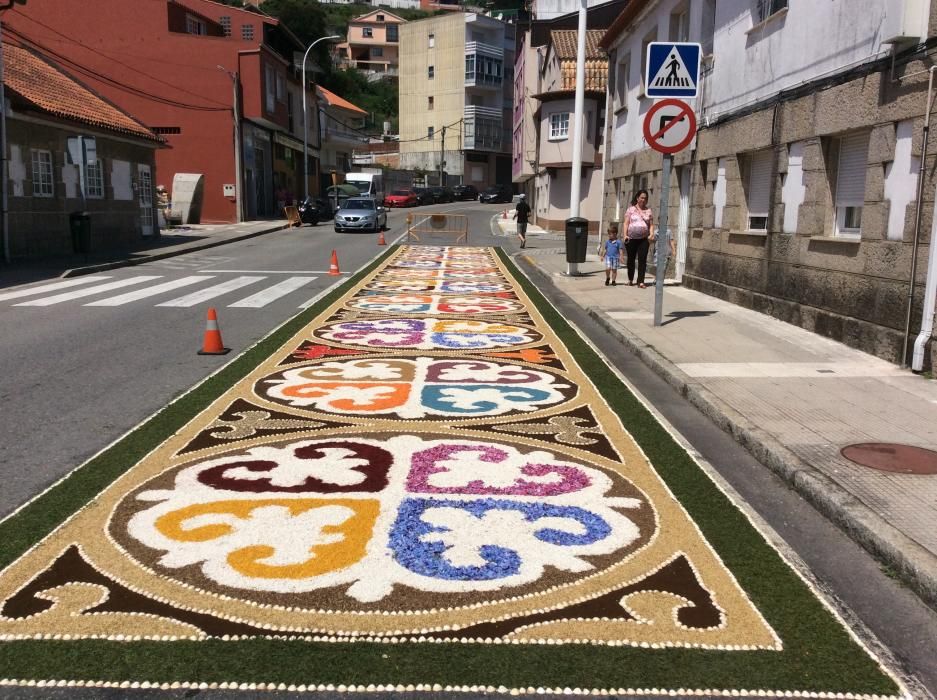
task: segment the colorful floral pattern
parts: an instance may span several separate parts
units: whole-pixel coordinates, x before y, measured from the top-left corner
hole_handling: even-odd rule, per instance
[[[325,324],[314,332],[315,337],[344,345],[379,348],[435,350],[483,350],[524,345],[541,340],[542,336],[534,330],[510,324],[468,320],[444,320],[428,318],[394,318],[389,319],[364,320]]]

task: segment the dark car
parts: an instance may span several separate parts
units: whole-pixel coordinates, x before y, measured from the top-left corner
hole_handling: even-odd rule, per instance
[[[429,188],[423,187],[414,187],[413,190],[416,194],[418,204],[421,205],[433,203],[433,196]]]
[[[444,203],[453,202],[454,198],[452,190],[447,187],[436,186],[429,188],[432,198],[433,203]]]
[[[479,201],[485,203],[498,203],[500,202],[509,203],[513,201],[513,193],[510,187],[503,185],[494,185],[487,188],[479,195]]]
[[[476,200],[479,195],[477,188],[470,184],[461,184],[453,187],[452,189],[453,195],[455,200]]]

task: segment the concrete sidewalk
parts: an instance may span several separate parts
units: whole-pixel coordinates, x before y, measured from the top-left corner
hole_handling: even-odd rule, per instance
[[[879,559],[933,607],[937,607],[937,475],[897,473],[864,467],[842,456],[841,448],[860,443],[894,443],[937,451],[937,382],[771,317],[674,285],[665,288],[662,326],[653,326],[654,298],[653,277],[647,289],[628,286],[625,270],[619,270],[619,286],[604,286],[603,266],[591,249],[578,277],[567,277],[563,237],[530,226],[526,251],[518,251],[516,259],[540,286],[548,285],[580,306],[696,406]],[[494,220],[504,236],[513,239],[516,223],[498,218]]]
[[[66,278],[122,267],[130,266],[218,246],[286,228],[288,223],[284,220],[251,221],[238,224],[194,225],[179,226],[161,231],[160,235],[141,239],[131,248],[115,250],[94,251],[88,254],[77,254],[49,258],[37,261],[15,261],[9,265],[0,264],[0,287],[11,286],[54,276]]]

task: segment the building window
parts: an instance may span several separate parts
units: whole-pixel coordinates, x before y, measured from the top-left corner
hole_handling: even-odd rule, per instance
[[[386,42],[398,42],[398,28],[396,24],[392,24],[386,26]]]
[[[254,27],[251,23],[246,25],[242,25],[241,30],[241,35],[243,40],[250,41],[254,40]]]
[[[630,87],[630,57],[626,57],[616,66],[615,85],[616,109],[627,109],[627,98]]]
[[[286,92],[285,87],[285,77],[281,74],[277,73],[275,81],[276,87],[276,99],[282,103],[285,99]]]
[[[181,127],[175,126],[154,126],[149,128],[156,134],[161,135],[176,135],[181,134],[182,130]]]
[[[377,21],[380,22],[384,22],[385,20],[385,16],[382,14],[378,14],[376,17]]]
[[[551,114],[550,121],[550,139],[555,140],[564,139],[568,138],[569,124],[569,112]]]
[[[434,79],[434,66],[430,65],[429,67],[428,65],[428,79]]]
[[[433,139],[434,137],[434,127],[430,125],[427,129],[427,138],[429,139]]]
[[[186,32],[190,34],[199,35],[203,35],[207,34],[206,23],[194,15],[186,14]]]
[[[269,114],[275,112],[276,107],[275,102],[275,74],[273,69],[271,66],[267,66],[265,70],[265,84],[266,106],[266,110]]]
[[[435,44],[435,35],[431,32],[428,36],[428,47],[430,48],[434,48]]]
[[[221,16],[219,19],[219,23],[223,30],[223,36],[227,37],[231,36],[231,16]]]
[[[294,97],[292,92],[287,92],[287,105],[288,127],[289,131],[292,132],[294,131],[294,104],[293,97]]]
[[[51,197],[54,195],[53,186],[53,174],[52,155],[50,151],[44,150],[32,150],[32,172],[33,196],[42,197]]]
[[[433,110],[434,108],[434,97],[432,96],[428,96],[427,109],[429,110]]]
[[[840,138],[836,141],[837,157],[835,204],[836,217],[835,222],[835,234],[839,236],[859,238],[861,230],[862,211],[864,203],[869,140],[869,134],[865,132]]]
[[[677,42],[687,42],[689,39],[689,13],[686,4],[682,4],[670,14],[669,37],[670,41]]]
[[[715,24],[716,0],[703,0],[701,34],[702,56],[708,56],[712,55],[714,42]]]
[[[88,163],[85,167],[85,179],[86,193],[87,197],[100,199],[104,197],[103,170],[101,159],[97,159],[94,163]]]
[[[763,22],[776,13],[788,7],[788,0],[755,0],[755,24]]]
[[[650,43],[657,41],[657,30],[656,28],[646,35],[642,41],[641,54],[641,75],[642,95],[644,94],[646,87],[644,83],[646,77],[647,67],[647,59],[648,47]]]
[[[772,150],[764,150],[750,155],[748,159],[748,168],[747,209],[748,207],[747,229],[751,231],[768,231],[768,216],[770,201],[770,193],[772,162]]]
[[[383,55],[383,47],[372,47],[371,50],[371,56],[374,57],[382,57]]]
[[[370,27],[363,27],[362,30],[362,36],[365,38],[372,38],[373,36],[373,29]]]

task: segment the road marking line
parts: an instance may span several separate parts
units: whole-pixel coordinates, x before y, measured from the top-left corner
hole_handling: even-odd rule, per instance
[[[237,302],[228,305],[229,308],[260,308],[285,295],[300,288],[317,277],[291,277],[264,290]]]
[[[212,279],[212,276],[189,276],[165,282],[158,285],[137,290],[120,295],[88,303],[84,306],[117,306],[160,294],[180,287],[187,286]]]
[[[321,275],[328,274],[329,270],[246,270],[224,269],[207,269],[198,271],[201,273],[239,273],[262,274],[280,274],[303,275]],[[346,272],[340,274],[350,274]]]
[[[0,301],[1,301],[55,291],[93,282],[98,282],[112,278],[109,276],[90,276],[47,284],[35,287],[0,294]]]
[[[242,276],[172,300],[155,305],[161,307],[190,307],[243,287],[265,279],[265,277],[259,276]]]
[[[99,285],[92,287],[43,298],[26,302],[22,302],[13,306],[47,306],[88,296],[132,285],[159,279],[163,276],[160,275],[147,275],[143,276],[138,276]]]

